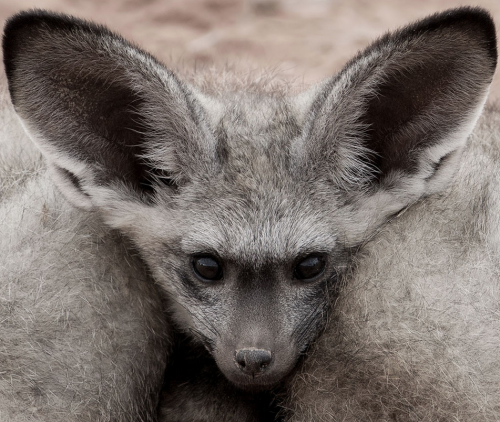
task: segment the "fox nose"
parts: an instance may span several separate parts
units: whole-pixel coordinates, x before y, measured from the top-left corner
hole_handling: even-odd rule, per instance
[[[236,351],[235,358],[237,365],[241,371],[245,373],[254,377],[260,375],[264,372],[271,362],[272,358],[272,354],[270,351],[261,349],[241,349]]]

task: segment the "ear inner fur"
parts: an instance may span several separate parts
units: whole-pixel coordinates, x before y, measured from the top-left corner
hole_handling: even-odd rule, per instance
[[[479,9],[464,8],[435,15],[394,33],[387,34],[353,59],[323,90],[312,107],[303,140],[305,156],[301,158],[306,166],[322,167],[339,184],[349,186],[383,181],[393,171],[400,170],[406,173],[417,173],[421,165],[419,161],[422,151],[443,141],[463,123],[474,115],[477,107],[482,105],[496,66],[496,45],[495,30],[491,19],[487,13]]]
[[[202,162],[205,157],[208,167],[213,166],[215,145],[204,121],[203,111],[188,88],[153,58],[103,27],[65,16],[39,11],[22,13],[7,21],[4,37],[4,59],[13,103],[25,126],[33,139],[57,167],[64,168],[80,180],[80,192],[88,194],[93,185],[118,184],[128,186],[132,193],[146,201],[153,190],[156,161],[161,161],[161,173],[169,173],[175,180],[186,180],[193,166],[192,158],[184,152],[195,155]],[[73,168],[65,168],[69,160],[82,164],[86,174],[76,174]],[[63,184],[63,190],[71,185]]]
[[[480,114],[486,98],[496,65],[496,36],[492,19],[483,9],[462,8],[435,15],[381,38],[347,64],[345,68],[325,85],[311,106],[302,137],[294,143],[295,163],[305,179],[317,179],[319,174],[342,191],[342,197],[351,216],[352,225],[347,230],[348,243],[359,241],[394,213],[428,195],[441,191],[446,188],[454,174],[459,157]]]

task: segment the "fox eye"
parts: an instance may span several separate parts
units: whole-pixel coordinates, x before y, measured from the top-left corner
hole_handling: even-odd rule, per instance
[[[222,268],[217,259],[210,255],[203,255],[194,257],[193,262],[193,268],[196,275],[203,281],[214,281],[222,279]]]
[[[318,255],[309,255],[297,264],[294,271],[294,275],[295,279],[305,281],[311,280],[321,275],[324,271],[326,263],[324,256]]]

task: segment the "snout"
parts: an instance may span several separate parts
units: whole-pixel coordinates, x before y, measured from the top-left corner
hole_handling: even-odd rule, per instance
[[[261,344],[239,348],[235,348],[228,345],[227,347],[216,347],[212,353],[220,369],[227,379],[241,389],[257,391],[272,388],[282,380],[294,367],[299,354],[295,347],[289,344],[287,346],[275,345],[275,347],[266,347]]]
[[[235,361],[236,365],[244,374],[252,377],[253,378],[260,376],[267,370],[272,361],[272,352],[264,349],[248,348],[250,349],[244,349],[236,350],[235,355]]]

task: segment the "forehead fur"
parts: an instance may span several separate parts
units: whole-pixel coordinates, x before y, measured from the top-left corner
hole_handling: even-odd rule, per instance
[[[257,202],[251,197],[259,193],[248,191],[238,199],[226,197],[221,197],[207,209],[193,210],[193,215],[186,233],[182,236],[181,247],[185,253],[213,252],[224,258],[244,263],[258,265],[270,262],[287,262],[312,252],[330,252],[335,248],[337,235],[320,210],[304,206],[301,199],[297,197],[297,202],[270,195],[264,200]]]
[[[210,176],[210,180],[195,180],[184,188],[177,203],[180,210],[192,213],[187,231],[182,237],[182,249],[187,253],[213,251],[226,258],[243,259],[250,262],[285,260],[295,259],[299,255],[311,252],[330,251],[336,243],[336,234],[326,215],[327,208],[320,205],[323,193],[321,188],[316,182],[303,180],[295,171],[290,156],[291,143],[301,134],[301,128],[290,99],[280,93],[231,92],[224,95],[224,100],[212,98],[217,103],[215,107],[207,107],[209,118],[219,146],[221,165],[218,172]]]
[[[282,97],[274,97],[263,94],[233,94],[224,104],[224,111],[215,128],[221,152],[225,173],[230,174],[242,175],[250,180],[267,185],[269,183],[276,184],[275,177],[285,178],[289,176],[290,162],[290,142],[300,134],[300,128],[287,101]]]

